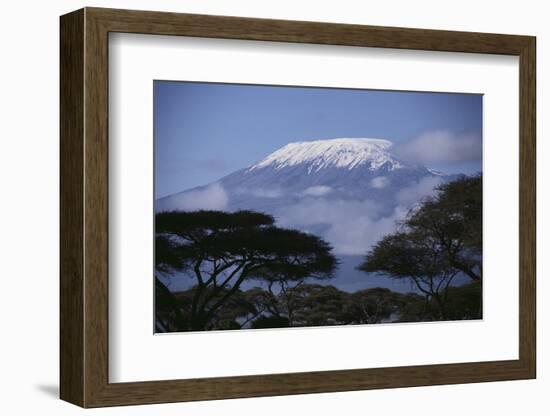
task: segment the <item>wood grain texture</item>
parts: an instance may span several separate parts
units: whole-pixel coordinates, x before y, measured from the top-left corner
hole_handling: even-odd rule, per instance
[[[84,357],[86,365],[85,382],[85,407],[96,401],[108,380],[108,32],[101,29],[99,21],[86,12],[85,29],[85,42],[86,48],[84,54],[86,65],[84,69],[85,89],[85,103],[84,154],[85,161],[84,184],[85,188],[84,205],[85,216],[84,221],[85,245],[84,268],[84,286],[86,295],[84,309],[86,318],[84,324],[86,339]]]
[[[61,398],[81,406],[89,407],[296,394],[534,378],[536,373],[535,292],[535,43],[534,37],[350,25],[105,9],[87,8],[61,17]],[[108,67],[108,32],[117,32],[342,45],[458,52],[516,55],[520,57],[520,267],[519,274],[520,296],[520,340],[518,360],[351,370],[127,383],[108,383]]]
[[[519,188],[520,200],[519,214],[520,218],[519,228],[520,232],[520,262],[519,266],[520,288],[520,318],[519,322],[520,348],[520,359],[529,370],[532,378],[536,378],[536,41],[533,37],[528,45],[523,49],[520,55],[520,101],[519,105],[520,123],[520,141],[519,145],[520,159],[520,184]]]
[[[83,201],[84,191],[83,176],[84,166],[83,149],[84,115],[84,80],[83,76],[84,64],[84,11],[78,11],[61,19],[60,26],[61,33],[60,40],[60,150],[60,317],[60,398],[79,405],[84,405],[83,379],[85,370],[82,353],[84,346],[84,323],[83,306],[84,302],[83,273],[84,236],[83,221]]]
[[[107,31],[116,32],[236,39],[356,46],[447,51],[496,54],[518,54],[529,42],[530,37],[495,34],[402,28],[373,26],[280,20],[190,14],[91,8],[86,9]]]

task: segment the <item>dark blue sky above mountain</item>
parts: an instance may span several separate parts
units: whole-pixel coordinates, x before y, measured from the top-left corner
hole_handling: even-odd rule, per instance
[[[342,137],[366,137],[387,139],[394,142],[399,157],[448,173],[473,173],[481,170],[482,96],[470,94],[430,93],[246,85],[228,84],[154,81],[155,185],[156,198],[215,181],[228,174],[256,162],[290,142]]]

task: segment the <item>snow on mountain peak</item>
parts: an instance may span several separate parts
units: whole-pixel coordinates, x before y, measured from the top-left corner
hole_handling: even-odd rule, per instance
[[[385,165],[391,170],[398,169],[405,167],[388,151],[394,144],[390,141],[382,139],[364,138],[338,138],[331,139],[290,143],[272,153],[262,160],[248,169],[250,171],[270,166],[279,169],[300,164],[308,164],[308,173],[316,172],[324,168],[342,168],[350,170],[358,166],[367,165],[370,170],[375,170]]]

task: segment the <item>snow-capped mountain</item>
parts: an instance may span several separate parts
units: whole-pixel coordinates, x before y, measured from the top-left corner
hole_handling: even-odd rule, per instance
[[[278,208],[284,208],[303,200],[320,199],[336,199],[377,202],[390,211],[395,206],[399,191],[417,183],[425,178],[446,178],[441,173],[430,170],[423,166],[410,165],[400,160],[392,152],[392,142],[381,139],[353,139],[340,138],[335,139],[290,143],[251,166],[237,171],[220,179],[217,183],[226,194],[225,209],[232,211],[240,209],[254,209],[277,214]],[[157,210],[190,209],[185,205],[189,202],[187,197],[206,190],[214,185],[205,185],[157,200]],[[200,205],[200,201],[194,201],[193,206]]]
[[[156,211],[206,209],[223,209],[231,211],[249,209],[267,212],[283,218],[281,210],[287,211],[298,204],[318,202],[340,201],[364,203],[378,206],[378,216],[390,215],[396,207],[415,203],[415,193],[426,194],[438,183],[451,178],[441,173],[418,165],[411,165],[402,161],[392,152],[393,144],[390,140],[366,138],[339,138],[291,143],[266,156],[263,160],[226,176],[215,183],[191,189],[157,200]]]
[[[358,139],[340,138],[342,139],[321,140],[291,143],[274,152],[247,170],[252,171],[271,166],[278,170],[302,164],[308,164],[308,173],[317,172],[326,168],[341,168],[349,170],[359,167],[364,166],[373,171],[384,167],[389,170],[403,168],[403,164],[393,157],[389,151],[392,146],[392,142],[381,139]]]
[[[226,176],[211,184],[191,189],[156,200],[156,211],[179,210],[214,209],[232,211],[246,209],[270,213],[276,218],[277,225],[299,229],[319,235],[331,243],[335,253],[343,258],[343,269],[348,280],[353,273],[353,263],[359,263],[361,256],[384,235],[395,230],[395,222],[401,220],[409,209],[423,197],[432,193],[435,186],[453,178],[423,166],[411,164],[399,159],[393,152],[394,145],[389,140],[365,138],[358,139],[339,138],[335,139],[296,142],[288,144],[255,163]],[[357,279],[365,278],[355,273]]]

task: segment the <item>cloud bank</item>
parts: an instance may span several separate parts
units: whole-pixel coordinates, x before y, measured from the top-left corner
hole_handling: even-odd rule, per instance
[[[442,178],[438,177],[426,177],[408,187],[402,189],[397,192],[395,198],[399,205],[410,206],[416,203],[423,198],[434,194],[434,188],[443,182]]]
[[[421,199],[435,193],[434,188],[442,182],[441,178],[433,177],[426,177],[399,191],[394,195],[393,209],[390,208],[390,215],[384,214],[388,212],[388,207],[370,200],[360,201],[337,199],[339,200],[327,199],[322,197],[306,198],[296,204],[290,205],[277,215],[277,224],[284,227],[297,228],[316,234],[321,235],[333,246],[335,255],[362,255],[384,236],[395,231],[396,223],[404,219],[410,209]]]
[[[390,184],[390,180],[386,177],[384,176],[380,176],[372,179],[369,184],[372,188],[378,189],[382,189],[386,187]]]
[[[417,163],[452,163],[474,161],[482,160],[482,144],[481,135],[474,133],[470,133],[458,135],[446,130],[437,130],[425,133],[406,143],[396,146],[395,153],[404,160],[413,161]]]
[[[236,190],[236,195],[251,195],[256,197],[273,199],[283,197],[284,193],[281,189],[275,188],[270,189],[260,188],[252,189],[240,188]]]
[[[332,188],[328,186],[324,186],[320,185],[321,186],[313,186],[308,188],[303,191],[303,194],[309,196],[322,196],[327,194],[331,192]]]
[[[177,210],[187,211],[204,210],[224,210],[227,206],[229,199],[227,194],[222,185],[218,183],[214,183],[204,188],[185,192],[156,201],[156,211],[159,212]]]

